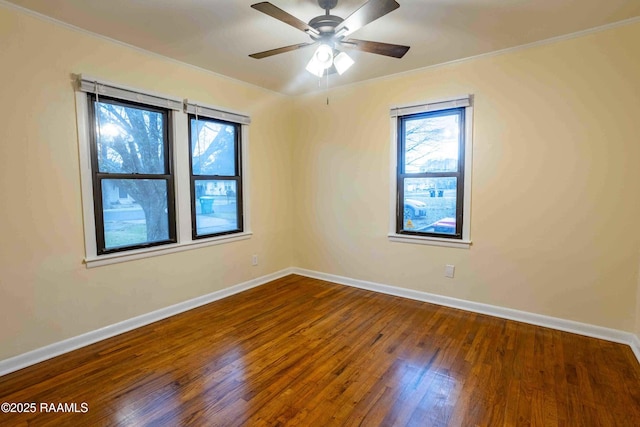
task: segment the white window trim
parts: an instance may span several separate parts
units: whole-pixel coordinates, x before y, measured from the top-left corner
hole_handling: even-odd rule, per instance
[[[91,167],[89,113],[89,104],[87,92],[77,88],[76,95],[76,106],[79,152],[80,156],[81,186],[83,210],[83,220],[85,243],[85,254],[84,263],[89,268],[129,261],[233,242],[248,239],[252,236],[249,182],[249,124],[241,124],[241,144],[243,215],[243,232],[194,240],[192,236],[189,164],[188,114],[182,110],[173,109],[172,114],[173,150],[176,208],[176,231],[177,243],[97,256],[93,190],[93,177]],[[225,111],[218,107],[207,107],[220,111]],[[123,86],[118,87],[129,90]]]
[[[389,229],[388,238],[390,242],[417,244],[446,247],[468,249],[473,244],[470,237],[471,207],[472,159],[473,109],[472,94],[416,104],[391,107],[390,130],[390,170],[389,209]],[[454,108],[465,99],[468,100],[468,105],[464,105],[465,109],[465,159],[464,182],[463,216],[462,239],[452,239],[427,236],[422,236],[399,234],[396,231],[397,181],[398,152],[397,127],[398,115],[403,115],[429,111],[436,111],[444,109]]]

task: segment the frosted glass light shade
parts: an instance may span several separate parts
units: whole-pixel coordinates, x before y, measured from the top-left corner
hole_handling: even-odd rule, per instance
[[[349,69],[354,63],[353,59],[344,52],[340,52],[334,59],[333,62],[338,74],[342,75],[345,71]]]

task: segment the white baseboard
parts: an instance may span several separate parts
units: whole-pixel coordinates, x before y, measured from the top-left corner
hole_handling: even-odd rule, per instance
[[[640,363],[640,341],[637,336],[632,333],[574,321],[496,306],[418,291],[412,290],[330,274],[299,268],[293,268],[292,273],[304,276],[390,295],[402,297],[449,307],[540,326],[623,344],[629,345]]]
[[[638,336],[637,335],[633,335],[631,342],[629,344],[632,350],[639,362],[640,362],[640,340]]]
[[[372,291],[493,316],[550,328],[629,345],[640,364],[640,338],[631,333],[608,328],[501,307],[412,290],[293,267],[267,275],[218,291],[148,313],[74,337],[7,359],[0,361],[0,376],[10,373],[97,342],[132,330],[264,284],[291,274],[295,274]]]
[[[97,342],[178,314],[264,284],[293,273],[292,269],[288,268],[280,271],[241,283],[231,287],[189,300],[148,313],[80,335],[42,347],[14,357],[0,361],[0,376],[4,375]]]

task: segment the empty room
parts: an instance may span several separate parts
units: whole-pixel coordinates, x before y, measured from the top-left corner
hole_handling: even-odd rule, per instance
[[[640,212],[640,3],[636,0],[270,0],[110,0],[0,0],[0,426],[640,426]]]

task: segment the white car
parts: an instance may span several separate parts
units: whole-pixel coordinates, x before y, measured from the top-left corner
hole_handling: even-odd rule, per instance
[[[413,199],[404,199],[404,219],[412,219],[426,216],[426,203]]]

